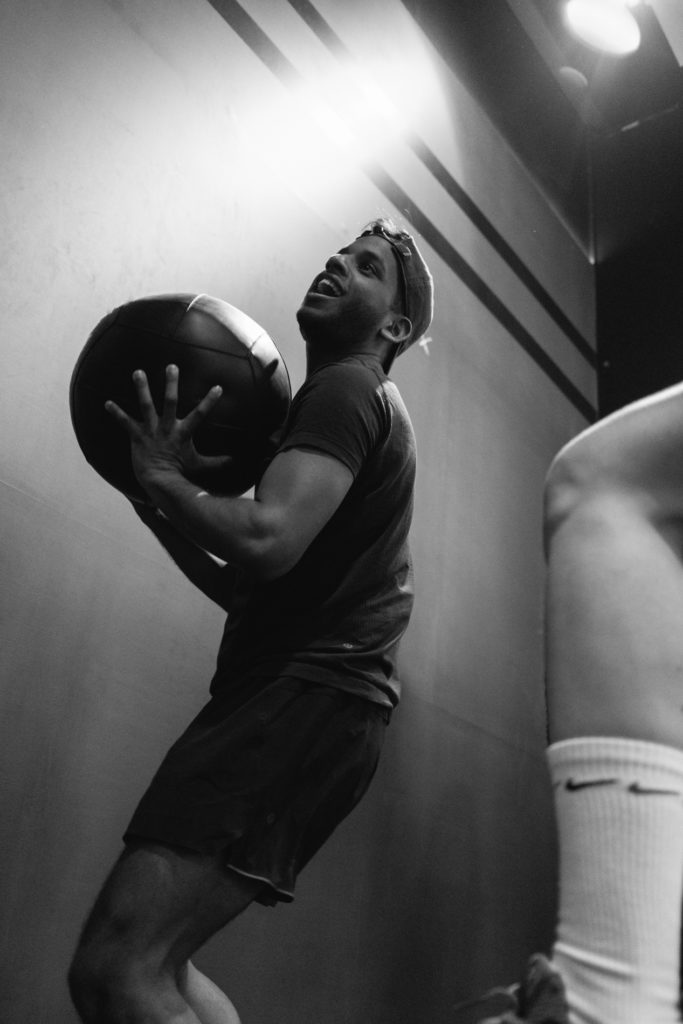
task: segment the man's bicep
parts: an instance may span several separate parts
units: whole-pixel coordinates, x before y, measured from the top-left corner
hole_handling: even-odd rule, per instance
[[[340,506],[354,479],[353,473],[343,462],[331,455],[312,449],[294,448],[279,453],[270,464],[257,489],[255,498],[280,519],[283,541],[296,550],[297,560]]]

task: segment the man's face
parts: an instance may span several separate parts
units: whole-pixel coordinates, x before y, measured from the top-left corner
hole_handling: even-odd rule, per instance
[[[323,271],[315,277],[297,313],[300,328],[307,342],[314,343],[319,339],[323,342],[335,343],[347,338],[352,343],[374,339],[381,327],[392,320],[391,313],[400,311],[399,287],[400,273],[392,247],[387,240],[379,236],[369,235],[356,240],[329,258]]]

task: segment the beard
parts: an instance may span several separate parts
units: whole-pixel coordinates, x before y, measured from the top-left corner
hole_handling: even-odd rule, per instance
[[[312,347],[331,348],[337,350],[376,338],[381,322],[375,312],[370,310],[363,304],[345,303],[342,308],[335,308],[330,304],[329,308],[325,305],[315,305],[304,300],[297,312],[296,316],[300,331],[306,343]]]

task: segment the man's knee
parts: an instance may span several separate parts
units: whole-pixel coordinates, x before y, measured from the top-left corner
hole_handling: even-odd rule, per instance
[[[128,954],[124,945],[100,935],[83,939],[77,948],[68,972],[68,984],[73,1002],[85,1022],[115,1022],[126,1020],[136,1020],[135,1007],[144,1002],[146,990],[144,975],[144,965]]]
[[[68,985],[74,1003],[81,1013],[85,1012],[84,1020],[96,1019],[93,1012],[103,1010],[114,990],[120,986],[122,967],[120,952],[110,944],[94,938],[82,939],[75,952],[68,973]]]
[[[84,1020],[95,1020],[100,1007],[106,1002],[106,993],[112,986],[113,980],[111,974],[112,961],[108,960],[106,951],[95,943],[82,941],[77,948],[68,971],[68,984],[73,1002]]]

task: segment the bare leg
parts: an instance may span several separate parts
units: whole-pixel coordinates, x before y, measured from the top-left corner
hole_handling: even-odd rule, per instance
[[[208,978],[200,972],[189,960],[179,985],[182,996],[193,1010],[202,1024],[241,1024],[234,1006],[223,992]]]
[[[547,675],[551,739],[556,740],[583,735],[627,736],[683,747],[683,574],[680,555],[683,542],[683,387],[676,387],[621,411],[580,436],[561,453],[550,471],[547,490]]]
[[[187,964],[191,955],[212,935],[249,906],[261,886],[224,868],[218,858],[207,857],[142,842],[128,848],[111,873],[87,922],[72,965],[69,980],[74,1003],[85,1024],[205,1024],[233,1024],[237,1019],[231,1003],[225,998],[223,1018],[217,989]]]
[[[625,409],[588,430],[560,453],[549,474],[546,497],[547,597],[547,679],[551,746],[548,753],[555,793],[560,845],[560,912],[553,959],[567,982],[572,1021],[588,1024],[661,1024],[677,1020],[680,909],[683,892],[683,579],[683,387],[675,387]]]

